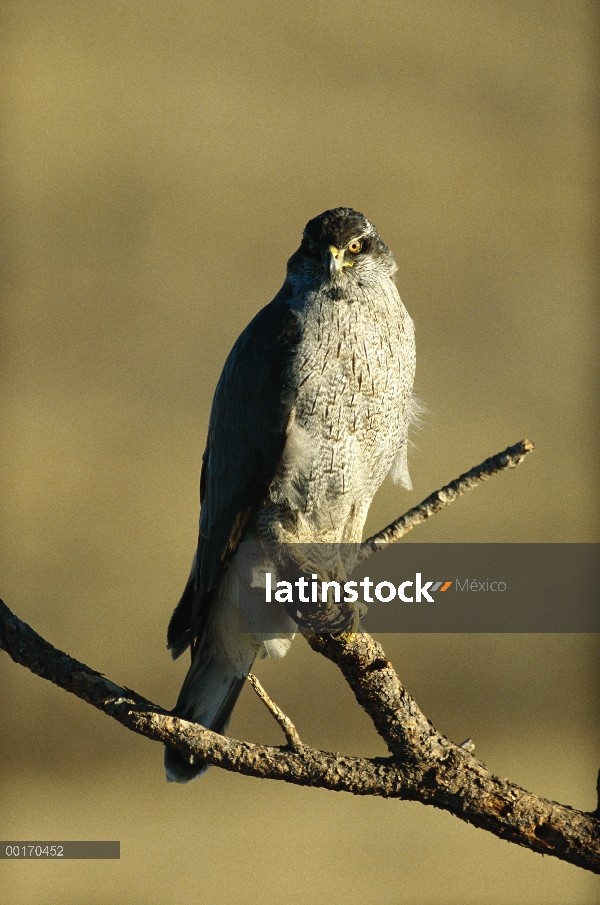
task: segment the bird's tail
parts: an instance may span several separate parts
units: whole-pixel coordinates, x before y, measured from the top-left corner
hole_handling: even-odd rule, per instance
[[[182,687],[177,704],[172,713],[184,719],[198,723],[214,732],[223,733],[229,723],[232,711],[254,661],[254,654],[248,657],[248,662],[235,666],[223,659],[213,650],[197,649]],[[175,748],[166,746],[165,751],[165,767],[168,782],[186,783],[206,772],[208,766],[201,757],[190,762]]]

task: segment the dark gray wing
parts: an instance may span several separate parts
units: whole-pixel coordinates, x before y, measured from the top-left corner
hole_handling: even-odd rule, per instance
[[[171,618],[168,631],[168,646],[176,658],[200,635],[210,609],[212,593],[220,576],[227,566],[256,510],[264,498],[277,470],[286,441],[286,427],[295,396],[290,376],[290,365],[301,336],[301,328],[297,312],[290,307],[291,295],[286,283],[275,299],[259,312],[237,340],[227,359],[213,398],[206,448],[203,457],[201,480],[201,508],[199,541],[195,565],[183,595]]]

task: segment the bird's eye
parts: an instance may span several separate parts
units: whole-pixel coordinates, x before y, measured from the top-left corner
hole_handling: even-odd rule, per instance
[[[350,242],[348,246],[348,250],[353,254],[358,254],[362,248],[362,244],[360,240],[356,239]]]

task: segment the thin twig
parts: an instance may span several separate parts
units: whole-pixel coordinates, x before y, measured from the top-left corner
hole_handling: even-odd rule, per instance
[[[398,541],[413,528],[455,501],[461,495],[477,486],[481,482],[505,469],[515,467],[534,449],[534,443],[525,439],[479,464],[439,490],[432,493],[429,497],[397,519],[385,528],[362,543],[357,560],[357,565],[387,545]]]
[[[267,693],[256,676],[250,672],[247,677],[254,690],[258,696],[263,702],[276,720],[286,737],[289,746],[294,750],[301,750],[304,746],[294,725],[291,721],[275,703]]]

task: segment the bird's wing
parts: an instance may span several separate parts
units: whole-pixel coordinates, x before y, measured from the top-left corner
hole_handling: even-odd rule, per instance
[[[209,612],[212,594],[219,577],[226,568],[256,510],[264,498],[277,470],[286,441],[286,426],[296,395],[290,380],[290,364],[301,335],[298,314],[290,307],[291,293],[285,284],[273,301],[259,312],[237,340],[227,359],[214,395],[201,474],[201,508],[199,541],[195,564],[183,595],[171,619],[168,632],[168,646],[176,657],[197,638]]]

